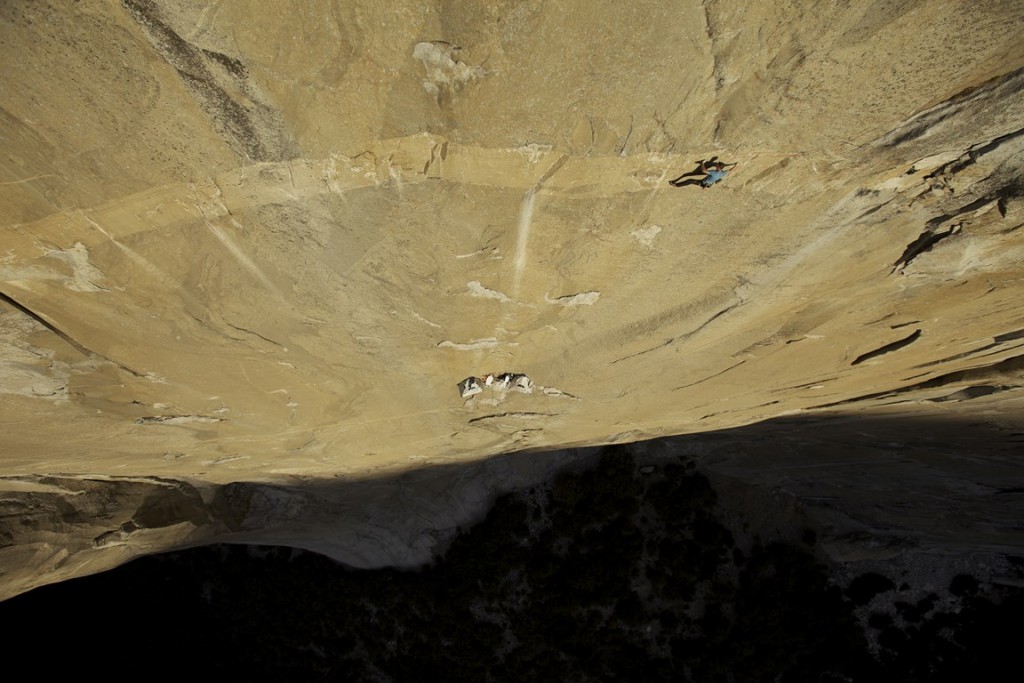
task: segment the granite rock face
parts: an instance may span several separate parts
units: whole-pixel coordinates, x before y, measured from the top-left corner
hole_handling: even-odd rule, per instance
[[[289,542],[363,564],[419,562],[497,487],[532,481],[574,454],[478,464],[486,456],[723,430],[783,416],[810,426],[836,420],[903,418],[902,424],[976,424],[1007,464],[1003,496],[1021,495],[1013,452],[1024,430],[1024,179],[1024,8],[1015,1],[886,3],[578,2],[303,2],[269,11],[262,3],[125,0],[118,2],[9,2],[0,7],[3,160],[0,164],[0,380],[1,596],[115,565],[139,554],[217,539]],[[536,385],[532,394],[489,389],[463,401],[455,385],[469,375],[526,372]],[[713,155],[739,165],[711,189],[667,183]],[[974,483],[986,449],[943,481]],[[819,449],[816,461],[838,487],[851,475]],[[840,440],[849,449],[880,446],[874,435],[850,431]],[[354,482],[374,493],[350,499],[335,482]],[[431,510],[416,527],[402,510]],[[361,531],[337,532],[345,514]],[[1021,545],[1013,536],[987,548]]]

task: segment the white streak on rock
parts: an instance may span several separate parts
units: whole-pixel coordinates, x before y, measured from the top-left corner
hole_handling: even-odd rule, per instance
[[[213,223],[207,222],[206,224],[211,232],[238,261],[244,268],[265,286],[269,290],[281,296],[277,289],[273,284],[259,268],[225,232]]]
[[[524,195],[518,224],[515,260],[513,294],[517,295],[526,263],[527,253],[527,247],[537,188],[533,188]]]

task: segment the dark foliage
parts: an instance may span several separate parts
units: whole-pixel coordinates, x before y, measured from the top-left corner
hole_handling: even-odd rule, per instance
[[[878,594],[890,591],[895,589],[895,584],[889,579],[877,573],[868,573],[855,578],[850,584],[846,592],[849,599],[856,605],[865,605]]]

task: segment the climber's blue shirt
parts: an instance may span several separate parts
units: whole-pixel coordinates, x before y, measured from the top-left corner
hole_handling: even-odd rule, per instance
[[[721,180],[726,176],[728,172],[724,170],[710,170],[705,178],[701,182],[702,187],[708,187]]]

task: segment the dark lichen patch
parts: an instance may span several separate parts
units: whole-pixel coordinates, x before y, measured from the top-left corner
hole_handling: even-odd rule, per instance
[[[123,5],[135,21],[143,28],[157,53],[173,67],[196,101],[209,116],[213,126],[235,153],[252,161],[276,161],[295,156],[279,113],[268,104],[241,61],[226,54],[197,47],[178,34],[165,19],[159,6],[150,0],[122,0]],[[241,102],[231,93],[242,93]]]

